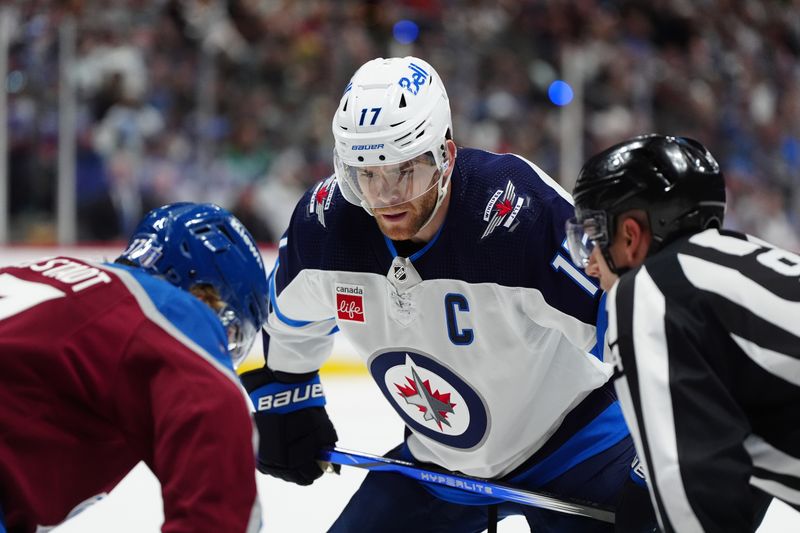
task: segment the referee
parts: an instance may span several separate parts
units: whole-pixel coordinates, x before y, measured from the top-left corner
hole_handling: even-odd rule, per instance
[[[703,145],[689,138],[649,135],[622,142],[590,158],[582,169],[573,192],[577,216],[567,223],[568,241],[573,260],[599,279],[607,295],[609,361],[616,363],[615,384],[627,423],[648,473],[650,495],[663,531],[684,533],[756,531],[773,496],[800,510],[800,256],[740,233],[721,229],[725,206],[725,181],[716,161]]]

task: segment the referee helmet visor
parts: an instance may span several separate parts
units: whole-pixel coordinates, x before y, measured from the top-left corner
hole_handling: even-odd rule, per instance
[[[591,254],[596,245],[605,248],[609,245],[609,234],[607,222],[607,214],[603,211],[582,211],[580,214],[567,220],[566,227],[567,246],[573,263],[581,268],[587,268]]]

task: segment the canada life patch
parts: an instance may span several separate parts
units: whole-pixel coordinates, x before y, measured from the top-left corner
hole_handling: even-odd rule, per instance
[[[415,431],[445,445],[461,449],[472,449],[483,442],[488,432],[488,412],[484,401],[476,391],[451,370],[427,355],[411,350],[399,349],[374,354],[368,363],[370,372],[384,395],[408,426]]]
[[[355,285],[346,285],[340,284],[335,287],[337,316],[338,320],[354,322],[365,323],[364,294],[364,290],[363,286]]]

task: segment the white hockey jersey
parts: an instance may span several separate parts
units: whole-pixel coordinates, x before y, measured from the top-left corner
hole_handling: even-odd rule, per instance
[[[267,365],[274,370],[300,374],[318,369],[331,353],[334,334],[345,335],[363,359],[376,383],[411,431],[407,444],[416,459],[475,476],[496,477],[507,474],[531,458],[563,424],[564,417],[611,376],[611,367],[589,352],[595,344],[595,324],[599,294],[596,284],[570,262],[564,243],[564,222],[573,212],[570,196],[536,166],[521,157],[461,148],[452,175],[452,196],[444,225],[432,241],[408,258],[398,256],[393,242],[382,236],[374,220],[362,209],[343,200],[333,176],[315,186],[299,203],[279,248],[279,258],[270,278],[271,306],[264,337]],[[576,423],[559,440],[564,441],[592,418],[575,416]],[[613,401],[613,396],[593,411],[592,416]]]

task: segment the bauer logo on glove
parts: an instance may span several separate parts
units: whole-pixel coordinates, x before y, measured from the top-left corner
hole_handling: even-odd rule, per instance
[[[317,374],[312,379],[299,383],[283,383],[275,381],[254,390],[250,393],[256,412],[287,413],[310,407],[324,406],[326,402],[322,385]]]

